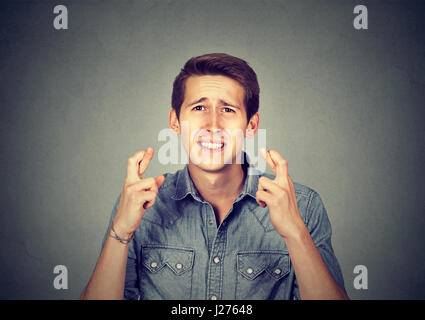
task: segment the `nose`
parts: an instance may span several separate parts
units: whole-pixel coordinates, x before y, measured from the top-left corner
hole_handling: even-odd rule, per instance
[[[206,128],[207,133],[211,139],[217,140],[221,140],[224,139],[224,141],[227,141],[226,137],[225,130],[222,126],[222,124],[220,120],[219,121],[219,117],[214,114],[211,120]]]
[[[207,121],[206,128],[210,133],[214,133],[215,132],[223,130],[219,116],[217,113],[217,111],[214,112],[210,113],[210,114]]]
[[[219,110],[215,110],[212,112],[207,113],[209,114],[205,114],[205,116],[203,119],[202,124],[200,128],[200,130],[197,134],[198,138],[200,136],[209,136],[210,139],[222,139],[225,134],[224,122],[220,117]]]

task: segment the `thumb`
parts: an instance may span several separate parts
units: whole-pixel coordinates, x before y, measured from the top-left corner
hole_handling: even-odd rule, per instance
[[[164,183],[165,179],[164,175],[161,175],[157,177],[156,176],[155,180],[158,188],[160,188],[160,186]]]

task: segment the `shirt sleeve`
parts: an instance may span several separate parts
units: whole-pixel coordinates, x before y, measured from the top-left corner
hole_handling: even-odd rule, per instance
[[[307,208],[307,221],[306,225],[309,231],[313,241],[321,255],[322,258],[333,278],[345,293],[344,281],[340,266],[336,257],[331,243],[332,229],[324,204],[319,194],[313,190],[310,197],[310,202]],[[296,278],[295,280],[293,294],[293,299],[301,299],[300,297],[298,284]]]
[[[125,281],[124,296],[125,300],[135,300],[140,299],[140,292],[138,286],[137,261],[137,257],[134,249],[136,240],[134,238],[129,244],[128,256],[127,260]],[[99,253],[99,256],[109,235],[109,231],[111,227],[114,218],[118,209],[119,204],[121,196],[121,192],[116,201],[110,217],[107,229],[102,242],[101,249]]]

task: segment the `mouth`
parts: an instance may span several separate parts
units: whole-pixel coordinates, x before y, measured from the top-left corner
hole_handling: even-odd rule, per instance
[[[201,149],[213,152],[219,152],[223,150],[224,150],[225,144],[224,142],[218,142],[202,141],[198,141],[198,145],[202,148]]]

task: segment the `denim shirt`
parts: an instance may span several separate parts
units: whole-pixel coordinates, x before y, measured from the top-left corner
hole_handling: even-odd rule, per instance
[[[250,299],[300,299],[296,277],[285,241],[275,230],[270,220],[268,207],[263,208],[255,201],[258,184],[258,180],[261,175],[274,179],[272,174],[247,175],[247,165],[242,165],[245,173],[244,187],[221,224],[217,227],[213,206],[202,198],[191,180],[187,166],[174,173],[164,173],[165,181],[159,189],[155,204],[147,209],[129,247],[126,271],[124,299],[180,299],[184,300],[223,299],[229,300]],[[345,291],[342,273],[331,244],[331,227],[326,210],[318,193],[309,187],[294,182],[298,208],[315,244],[330,272],[341,288]],[[112,213],[102,247],[109,233],[109,229],[117,210],[120,198],[119,194]]]

